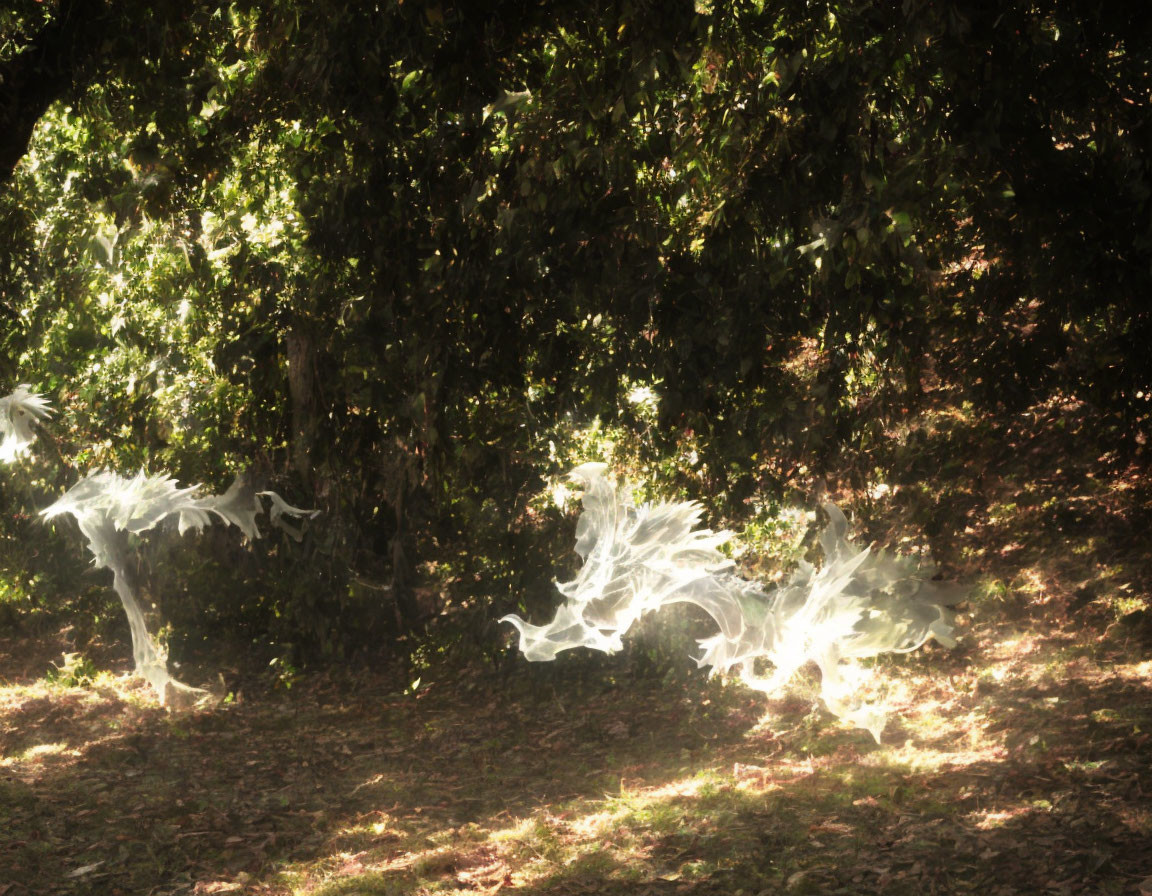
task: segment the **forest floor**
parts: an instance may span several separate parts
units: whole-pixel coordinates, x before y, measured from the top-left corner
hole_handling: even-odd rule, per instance
[[[865,535],[895,544],[926,530],[951,573],[974,586],[960,616],[961,646],[877,660],[893,711],[881,746],[814,706],[811,679],[776,700],[694,675],[635,680],[609,663],[599,675],[580,660],[543,667],[520,664],[502,676],[428,671],[415,689],[375,673],[301,677],[290,690],[261,690],[211,710],[168,714],[128,677],[101,676],[84,688],[45,682],[27,645],[0,641],[0,896],[69,893],[118,894],[556,894],[1152,894],[1152,626],[1149,593],[1151,504],[1148,477],[1111,454],[1085,451],[1076,407],[1051,407],[1014,420],[974,421],[955,414],[927,416],[892,445],[911,451],[904,480],[862,493],[832,492],[866,521]]]

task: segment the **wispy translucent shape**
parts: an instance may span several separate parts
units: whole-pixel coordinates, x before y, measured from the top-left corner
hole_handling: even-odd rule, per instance
[[[174,479],[165,475],[150,475],[142,471],[129,479],[115,473],[100,471],[88,474],[41,514],[49,519],[67,514],[73,515],[93,554],[96,566],[110,569],[114,575],[113,585],[129,619],[136,670],[156,690],[162,704],[189,704],[205,696],[207,692],[178,683],[168,672],[166,652],[150,634],[129,568],[128,535],[141,535],[165,524],[174,524],[180,534],[210,525],[214,517],[240,528],[251,540],[261,536],[255,518],[263,509],[259,496],[268,496],[273,506],[272,521],[283,526],[283,517],[314,516],[318,511],[294,509],[273,492],[256,493],[243,475],[237,477],[224,495],[202,495],[200,486],[180,487]]]
[[[853,661],[883,653],[914,651],[932,636],[947,646],[955,646],[950,607],[962,597],[961,589],[931,580],[936,570],[932,563],[858,547],[847,538],[848,522],[835,505],[824,505],[830,521],[820,539],[825,561],[820,569],[803,562],[784,585],[769,591],[734,574],[732,563],[718,550],[731,533],[697,529],[702,511],[695,502],[634,505],[606,479],[604,464],[586,464],[573,471],[570,477],[584,485],[583,510],[578,522],[576,550],[584,562],[575,580],[557,585],[565,600],[552,622],[537,627],[514,615],[503,617],[518,630],[520,648],[528,660],[549,661],[565,649],[589,647],[611,653],[622,648],[622,635],[644,614],[679,601],[698,605],[714,619],[720,631],[701,642],[699,664],[719,673],[735,672],[749,685],[770,693],[784,685],[800,667],[812,660],[821,671],[821,698],[836,716],[870,731],[878,742],[886,719],[884,709],[860,699],[861,680]],[[757,674],[757,663],[772,667],[768,676]]]
[[[45,398],[32,390],[28,384],[20,384],[11,394],[0,399],[0,462],[10,463],[27,451],[34,439],[33,427],[39,422],[49,417],[52,409]]]

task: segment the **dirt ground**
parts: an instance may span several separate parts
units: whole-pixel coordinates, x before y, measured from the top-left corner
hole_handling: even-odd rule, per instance
[[[371,671],[302,677],[290,691],[254,687],[237,702],[170,715],[127,675],[100,675],[86,687],[62,687],[42,679],[47,658],[36,645],[3,642],[0,659],[0,896],[67,893],[122,894],[543,894],[1126,894],[1152,893],[1152,624],[1149,620],[1149,480],[1140,470],[1112,456],[1068,451],[1076,410],[1066,408],[992,426],[946,415],[924,420],[903,480],[834,496],[859,512],[867,536],[896,545],[924,530],[951,574],[973,585],[960,617],[961,645],[875,661],[893,710],[882,744],[840,724],[815,704],[811,679],[777,700],[691,674],[650,681],[573,657],[546,668],[521,663],[503,675],[429,669],[418,689]]]

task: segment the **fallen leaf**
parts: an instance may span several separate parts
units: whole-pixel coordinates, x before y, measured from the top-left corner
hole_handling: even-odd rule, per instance
[[[79,867],[67,873],[64,877],[71,878],[76,878],[84,876],[90,873],[104,864],[104,859],[91,864]]]

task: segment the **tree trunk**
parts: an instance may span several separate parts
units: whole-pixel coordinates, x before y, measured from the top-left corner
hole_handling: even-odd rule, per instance
[[[396,529],[390,543],[392,572],[391,587],[394,604],[395,620],[398,633],[403,634],[410,632],[416,627],[419,617],[419,609],[416,603],[413,587],[412,564],[405,546],[407,539],[407,483],[402,481],[398,491],[394,508]]]
[[[309,488],[315,488],[315,448],[320,425],[320,404],[316,383],[317,353],[314,339],[304,323],[298,319],[285,336],[292,421],[291,459],[294,470]]]

